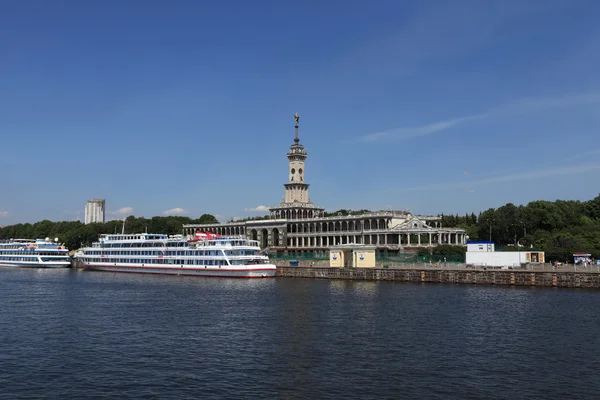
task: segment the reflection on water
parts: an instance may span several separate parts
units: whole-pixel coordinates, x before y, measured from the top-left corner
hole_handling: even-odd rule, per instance
[[[333,279],[328,281],[329,283],[329,289],[332,295],[340,295],[344,293],[348,290],[352,291],[354,296],[361,296],[368,297],[375,296],[377,293],[378,286],[381,282],[369,281],[359,281],[349,280]]]
[[[120,274],[65,270],[30,270],[0,269],[0,395],[10,399],[29,398],[295,398],[592,398],[600,388],[597,372],[600,345],[597,336],[600,326],[595,314],[600,302],[597,291],[460,285],[431,285],[335,280],[287,279],[243,280]]]
[[[358,282],[353,282],[354,284],[352,288],[354,292],[354,295],[363,298],[372,298],[376,296],[378,287],[380,282],[366,281],[356,281]]]
[[[331,294],[335,294],[339,295],[344,293],[349,284],[353,283],[352,282],[347,280],[331,279],[333,280],[329,280],[329,287]]]

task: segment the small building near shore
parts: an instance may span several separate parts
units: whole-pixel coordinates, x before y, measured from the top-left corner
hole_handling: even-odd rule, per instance
[[[582,252],[575,252],[574,254],[573,252],[574,264],[577,265],[590,265],[592,262],[592,256],[590,253]]]
[[[495,247],[494,243],[495,242],[482,240],[478,241],[473,241],[469,240],[468,242],[467,240],[467,252],[493,252],[495,251]]]
[[[376,246],[372,245],[354,244],[344,244],[330,247],[330,267],[363,268],[374,268],[376,265],[376,259],[375,254],[376,250]]]
[[[538,251],[495,251],[494,243],[489,241],[467,241],[466,265],[474,267],[485,267],[498,268],[509,267],[513,268],[522,267],[531,264],[545,263],[545,253]]]

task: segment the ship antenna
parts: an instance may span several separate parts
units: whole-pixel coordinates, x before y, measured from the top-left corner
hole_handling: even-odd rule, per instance
[[[123,221],[122,230],[122,234],[126,233],[125,232],[125,224],[126,218],[124,218]]]

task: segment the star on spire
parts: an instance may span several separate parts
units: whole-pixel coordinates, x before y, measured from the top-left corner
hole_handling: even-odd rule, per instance
[[[294,141],[297,145],[299,142],[298,130],[299,124],[299,116],[297,112],[296,113],[294,116],[295,126],[295,137]]]

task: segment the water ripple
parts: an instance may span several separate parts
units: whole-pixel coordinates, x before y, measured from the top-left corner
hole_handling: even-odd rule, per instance
[[[0,280],[0,399],[170,399],[280,398],[285,399],[391,399],[404,398],[452,399],[475,398],[497,399],[568,398],[593,398],[599,392],[600,343],[596,338],[600,325],[595,315],[600,299],[596,291],[459,285],[434,285],[293,279],[239,280],[152,276],[70,271],[1,269]]]

